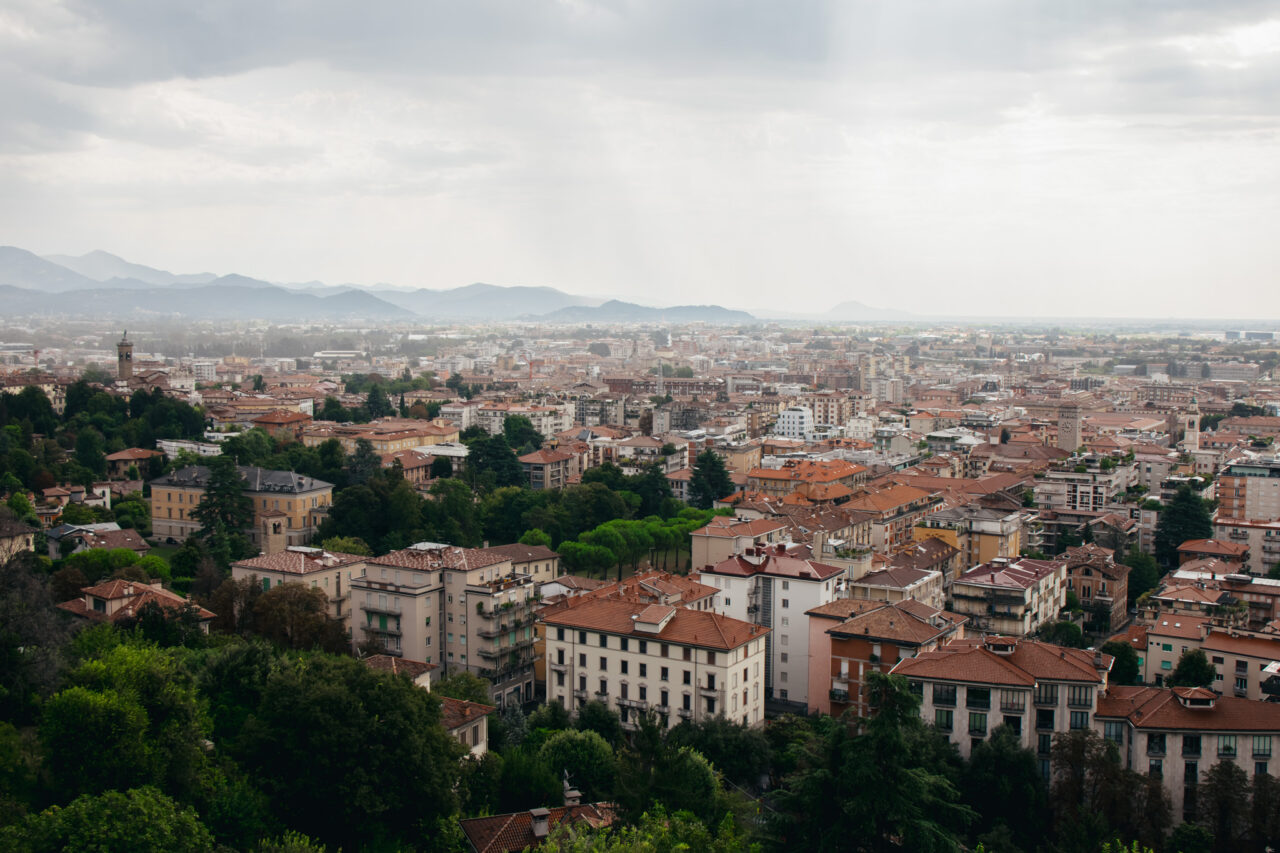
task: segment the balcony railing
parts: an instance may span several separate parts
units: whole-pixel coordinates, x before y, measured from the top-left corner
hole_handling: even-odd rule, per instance
[[[587,700],[589,693],[586,689],[575,689],[572,693],[573,697],[584,701]]]
[[[678,708],[676,714],[682,718],[686,719],[690,719],[693,717],[694,713],[693,709],[689,708]]]
[[[849,691],[842,689],[833,689],[829,691],[829,697],[831,701],[846,702],[849,700]]]

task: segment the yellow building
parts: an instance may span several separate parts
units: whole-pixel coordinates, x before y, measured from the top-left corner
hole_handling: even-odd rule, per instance
[[[938,538],[960,551],[960,562],[965,569],[1000,558],[1015,559],[1020,555],[1023,545],[1023,513],[1002,511],[974,505],[965,505],[937,512],[923,518],[913,530],[913,539],[918,542],[930,538]]]
[[[309,447],[317,446],[332,438],[337,439],[347,454],[355,453],[357,441],[362,438],[369,441],[376,453],[384,454],[447,442],[458,443],[460,433],[457,427],[444,421],[426,421],[414,419],[388,418],[364,424],[339,424],[331,422],[315,422],[303,431],[302,442]]]

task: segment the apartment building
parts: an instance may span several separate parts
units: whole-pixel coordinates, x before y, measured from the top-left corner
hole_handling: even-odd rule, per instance
[[[316,422],[306,427],[302,432],[301,439],[304,445],[310,447],[318,446],[331,438],[338,440],[347,454],[354,454],[359,440],[367,440],[379,455],[444,443],[458,442],[460,431],[456,426],[445,421],[429,421],[401,418],[385,418],[365,424],[339,424],[328,422]]]
[[[251,500],[255,513],[253,525],[245,531],[251,542],[268,554],[283,550],[287,546],[308,544],[332,501],[333,484],[287,471],[274,471],[254,466],[237,466],[245,485],[244,492]],[[200,529],[201,523],[190,516],[204,495],[210,471],[204,466],[188,466],[152,480],[150,504],[154,537],[181,543]]]
[[[1041,625],[1057,618],[1065,603],[1066,581],[1066,562],[1023,559],[1013,561],[997,559],[967,571],[955,580],[948,591],[948,610],[968,617],[970,630],[995,635],[1024,636],[1033,632]]]
[[[906,678],[913,692],[920,698],[921,717],[945,734],[965,759],[998,725],[1008,725],[1018,736],[1022,746],[1037,753],[1042,773],[1048,778],[1053,734],[1093,728],[1100,695],[1107,688],[1107,678],[1113,659],[1107,655],[1023,639],[989,636],[982,641],[966,638],[899,661],[891,671]]]
[[[1175,688],[1113,686],[1098,700],[1094,729],[1117,745],[1124,767],[1160,778],[1171,799],[1174,819],[1189,820],[1196,818],[1196,792],[1205,772],[1221,761],[1232,761],[1249,777],[1278,772],[1272,753],[1280,738],[1280,705],[1219,694],[1203,688]]]
[[[1229,517],[1220,509],[1214,516],[1214,535],[1216,539],[1244,546],[1248,549],[1239,571],[1257,575],[1266,575],[1272,567],[1280,563],[1280,519],[1246,519]]]
[[[1114,561],[1114,551],[1091,543],[1087,543],[1080,546],[1067,549],[1064,556],[1066,562],[1067,588],[1075,592],[1082,606],[1092,612],[1092,622],[1099,630],[1108,632],[1116,629],[1127,620],[1129,566]]]
[[[751,548],[764,548],[783,542],[787,539],[788,525],[786,521],[772,518],[751,520],[717,515],[703,528],[691,532],[691,565],[696,566],[713,565]]]
[[[690,577],[719,590],[713,605],[718,613],[773,629],[764,640],[766,654],[763,684],[769,701],[786,707],[807,708],[812,692],[809,685],[808,610],[833,601],[839,595],[839,581],[844,577],[844,569],[790,555],[784,545],[756,549],[752,548],[702,569]]]
[[[811,686],[810,711],[838,716],[850,709],[859,716],[867,716],[869,709],[864,689],[866,676],[872,672],[889,672],[900,660],[933,650],[944,643],[964,637],[964,618],[914,600],[889,602],[854,599],[839,599],[809,611],[810,682]]]
[[[1045,472],[1044,477],[1035,485],[1035,497],[1038,507],[1059,512],[1101,512],[1117,501],[1118,496],[1130,486],[1137,483],[1136,471],[1133,465],[1120,464],[1111,469],[1103,468],[1100,463],[1082,463],[1071,470],[1052,470]]]
[[[565,606],[543,617],[546,633],[547,700],[571,709],[581,708],[588,700],[600,700],[619,713],[625,726],[634,726],[635,715],[652,709],[664,726],[673,726],[684,720],[698,722],[721,715],[750,727],[763,723],[767,628],[709,611],[646,602],[627,597],[584,597],[568,599]]]
[[[796,492],[807,495],[814,487],[843,487],[842,496],[852,495],[854,488],[866,482],[870,472],[863,466],[841,460],[793,460],[786,460],[780,468],[753,468],[748,473],[747,488],[773,498],[781,498]]]
[[[937,511],[922,518],[911,533],[917,541],[928,538],[939,538],[960,550],[960,563],[967,568],[999,558],[1016,559],[1021,553],[1023,546],[1023,533],[1026,513],[995,509],[976,504],[966,504]]]
[[[901,566],[890,566],[848,581],[845,586],[850,599],[892,603],[901,601],[914,600],[940,610],[945,602],[943,573],[935,570],[924,570]]]
[[[569,484],[570,479],[576,477],[580,474],[578,457],[574,454],[558,450],[541,449],[518,457],[524,478],[532,490],[559,490]]]
[[[913,529],[928,516],[942,509],[943,501],[940,494],[911,486],[895,485],[878,491],[864,493],[854,498],[846,505],[850,508],[872,513],[872,545],[876,552],[889,555],[906,548],[913,540]]]
[[[496,549],[469,549],[435,543],[420,543],[409,548],[368,559],[363,575],[350,579],[352,645],[375,644],[388,654],[442,665],[444,676],[461,669],[490,680],[496,705],[533,699],[534,613],[537,586],[532,575],[514,569],[511,555]]]
[[[265,591],[285,583],[298,583],[323,590],[328,597],[330,605],[329,616],[342,621],[344,628],[349,628],[350,608],[348,604],[352,579],[364,573],[366,557],[303,546],[290,546],[283,551],[236,562],[231,565],[232,578],[237,581],[256,576]]]
[[[567,430],[572,426],[572,408],[570,404],[555,406],[531,405],[522,405],[506,403],[487,403],[479,406],[475,412],[475,424],[481,426],[492,436],[502,433],[506,418],[510,416],[522,416],[528,418],[534,429],[545,437]]]

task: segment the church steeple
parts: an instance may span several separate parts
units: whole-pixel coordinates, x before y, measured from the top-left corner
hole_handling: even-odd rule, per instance
[[[118,361],[118,380],[126,382],[132,377],[133,369],[133,344],[127,339],[127,330],[123,331],[121,340],[117,343]]]

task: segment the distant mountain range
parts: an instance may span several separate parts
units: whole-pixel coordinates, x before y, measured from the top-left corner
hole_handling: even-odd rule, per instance
[[[398,288],[384,283],[367,287],[349,284],[329,285],[319,282],[279,284],[239,274],[218,275],[211,273],[178,274],[136,263],[101,250],[78,256],[50,255],[42,257],[21,248],[0,246],[0,314],[18,315],[34,314],[107,317],[182,317],[202,319],[260,319],[275,322],[319,320],[417,320],[433,322],[520,320],[553,323],[678,323],[701,322],[713,325],[734,325],[758,322],[751,313],[715,305],[686,305],[661,308],[614,300],[604,301],[573,295],[550,287],[502,286],[480,283],[444,290]],[[903,312],[874,309],[856,302],[843,302],[819,318],[830,322],[899,319],[911,316]]]

